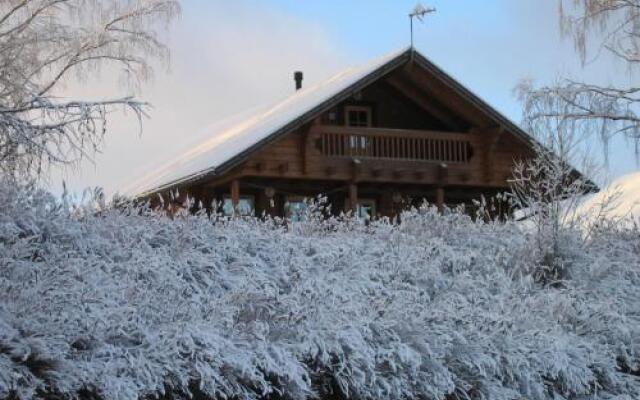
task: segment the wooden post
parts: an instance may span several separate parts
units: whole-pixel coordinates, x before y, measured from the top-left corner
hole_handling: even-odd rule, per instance
[[[443,213],[444,209],[445,195],[444,187],[441,186],[436,188],[436,203],[439,213]]]
[[[236,211],[239,204],[240,196],[240,189],[239,180],[235,179],[231,181],[231,187],[230,192],[231,200],[234,211],[235,212]]]
[[[394,215],[394,206],[392,197],[392,191],[386,190],[379,196],[379,202],[378,213],[384,216],[393,217]]]
[[[271,213],[270,204],[269,200],[265,194],[264,190],[262,190],[257,193],[256,197],[255,212],[255,216],[262,217],[264,213],[264,215],[270,215]]]
[[[301,155],[302,167],[302,171],[303,175],[307,175],[308,171],[308,154],[310,143],[310,138],[311,136],[309,128],[301,135],[300,144]],[[314,120],[314,124],[317,124],[319,119]]]
[[[436,189],[436,204],[439,212],[442,214],[444,210],[445,202],[445,192],[444,187],[448,181],[448,177],[449,173],[447,164],[443,163],[438,166],[438,185]]]
[[[486,183],[492,183],[495,178],[494,173],[493,158],[497,145],[503,134],[505,130],[502,126],[492,130],[488,130],[485,134],[484,142],[482,147],[483,153],[484,178]]]
[[[350,183],[348,188],[349,200],[349,206],[351,210],[355,213],[357,212],[358,197],[357,184],[353,182],[351,183]]]

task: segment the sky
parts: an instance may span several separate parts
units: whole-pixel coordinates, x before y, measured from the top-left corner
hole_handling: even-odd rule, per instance
[[[102,187],[108,195],[121,192],[135,180],[211,134],[209,127],[234,115],[282,98],[294,92],[293,71],[304,70],[306,85],[320,81],[349,66],[358,65],[410,44],[408,14],[416,4],[414,0],[330,0],[316,1],[284,0],[183,0],[183,14],[170,28],[167,39],[172,53],[169,66],[159,65],[153,79],[145,83],[133,95],[154,105],[141,128],[131,115],[112,114],[102,151],[74,168],[53,173],[48,183],[55,192],[64,180],[70,189],[77,192],[89,187]],[[436,7],[437,11],[415,26],[414,41],[418,50],[490,104],[518,124],[521,120],[521,108],[512,90],[521,79],[532,79],[538,84],[549,84],[565,76],[601,83],[632,79],[624,67],[604,58],[582,67],[570,40],[562,40],[558,26],[558,3],[553,0],[425,0],[423,5]],[[76,96],[97,98],[130,94],[134,89],[120,86],[107,71],[98,80],[68,84],[65,91]],[[639,170],[632,144],[617,139],[611,146],[610,161],[603,180]]]

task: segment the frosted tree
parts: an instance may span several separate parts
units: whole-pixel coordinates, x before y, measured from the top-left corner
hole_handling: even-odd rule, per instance
[[[160,33],[170,19],[180,13],[177,0],[1,0],[0,5],[0,171],[3,175],[22,178],[38,175],[49,165],[73,163],[90,154],[99,146],[105,132],[108,113],[117,108],[126,108],[141,119],[145,111],[145,104],[131,97],[125,97],[93,101],[61,97],[59,88],[71,77],[90,79],[101,68],[114,68],[119,71],[125,83],[134,85],[148,78],[152,70],[150,60],[156,58],[167,59],[167,49],[160,39]]]
[[[543,104],[535,104],[536,110],[545,109],[545,117],[527,121],[529,131],[537,140],[534,146],[535,157],[516,162],[510,184],[510,199],[512,204],[529,222],[535,232],[535,257],[538,261],[536,271],[532,271],[538,280],[550,283],[563,278],[563,252],[575,247],[576,229],[590,231],[577,211],[585,194],[597,188],[588,177],[595,174],[596,168],[589,156],[583,150],[584,138],[580,129],[582,123],[568,116],[572,113],[573,105],[550,95]],[[529,84],[525,82],[516,89],[520,100],[525,103],[531,100],[531,90]],[[575,169],[573,165],[580,165],[581,174]],[[529,102],[528,107],[534,106]]]
[[[567,79],[552,85],[537,88],[531,87],[524,103],[526,120],[531,126],[547,123],[544,121],[558,117],[574,122],[577,129],[587,135],[594,135],[600,138],[606,149],[610,137],[622,135],[635,141],[637,147],[640,142],[640,89],[634,83],[640,60],[640,0],[559,0],[560,4],[559,12],[563,36],[572,38],[576,49],[584,64],[598,57],[609,56],[627,66],[631,76],[628,82],[619,86],[598,84]]]
[[[537,155],[531,159],[517,162],[513,170],[513,177],[510,182],[511,186],[510,196],[511,204],[523,212],[534,230],[535,247],[533,256],[537,261],[534,271],[530,271],[539,282],[551,283],[563,278],[563,249],[574,247],[575,229],[580,221],[576,211],[582,197],[592,187],[592,183],[581,177],[566,159],[551,149],[554,145],[550,140],[546,146],[539,145],[536,150]]]
[[[44,191],[0,185],[0,326],[0,399],[93,399],[97,400],[188,399],[303,400],[307,399],[544,400],[640,399],[640,296],[640,246],[638,229],[602,231],[576,252],[567,256],[562,290],[539,284],[527,271],[536,268],[533,234],[512,221],[486,223],[454,211],[442,215],[428,207],[404,212],[401,225],[383,219],[365,222],[353,216],[323,218],[321,208],[308,207],[308,219],[289,226],[271,218],[211,218],[204,213],[171,218],[131,205],[104,207],[101,200],[73,209]]]

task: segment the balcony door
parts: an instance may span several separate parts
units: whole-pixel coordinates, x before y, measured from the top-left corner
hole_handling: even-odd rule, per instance
[[[371,108],[366,106],[345,106],[345,122],[347,127],[364,128],[371,127],[372,125]],[[369,137],[362,135],[350,135],[348,143],[349,149],[349,154],[355,156],[362,156],[369,155],[367,151],[371,146],[371,140]]]

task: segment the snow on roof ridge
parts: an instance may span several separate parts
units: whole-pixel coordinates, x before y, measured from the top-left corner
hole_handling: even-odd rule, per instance
[[[258,111],[246,120],[232,125],[224,122],[236,119],[238,114],[213,125],[221,127],[209,138],[182,153],[167,163],[133,182],[124,189],[125,193],[135,196],[144,195],[173,184],[177,184],[214,171],[217,167],[284,126],[296,118],[305,114],[318,105],[341,92],[384,65],[408,51],[409,47],[404,47],[377,58],[367,63],[349,67],[335,74],[326,80],[299,90],[268,105],[253,107]],[[224,150],[220,148],[227,145]]]

